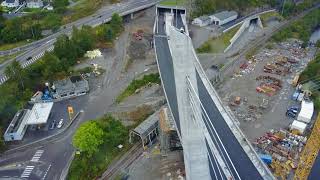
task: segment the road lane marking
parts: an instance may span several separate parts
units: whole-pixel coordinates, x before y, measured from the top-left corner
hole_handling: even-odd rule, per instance
[[[45,172],[44,177],[43,175],[42,180],[44,180],[46,178],[47,174],[50,169],[52,165],[51,166],[51,163]]]

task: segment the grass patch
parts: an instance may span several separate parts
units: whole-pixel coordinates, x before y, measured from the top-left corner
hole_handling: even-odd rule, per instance
[[[186,0],[166,0],[162,1],[159,3],[160,5],[169,6],[184,6],[186,4]]]
[[[22,46],[24,45],[32,42],[32,40],[22,40],[24,41],[20,41],[15,43],[8,43],[0,45],[0,50],[2,51],[12,49],[17,47]]]
[[[207,41],[198,48],[197,49],[196,51],[199,53],[222,53],[226,47],[230,44],[230,40],[236,33],[239,30],[240,26],[241,25],[237,25],[237,26],[228,31],[220,36],[216,38],[212,38]]]
[[[158,73],[154,74],[152,74],[144,75],[142,79],[137,79],[133,80],[125,90],[116,98],[116,102],[119,103],[136,92],[136,90],[137,90],[142,87],[145,86],[150,83],[155,83],[160,84],[161,82],[160,78]]]
[[[17,53],[9,55],[1,56],[0,57],[0,64],[6,61],[14,58],[21,54],[23,52],[17,52]]]
[[[277,11],[274,11],[266,13],[260,15],[260,18],[262,22],[263,26],[266,26],[266,22],[272,18],[276,18],[280,21],[282,21],[284,19]]]

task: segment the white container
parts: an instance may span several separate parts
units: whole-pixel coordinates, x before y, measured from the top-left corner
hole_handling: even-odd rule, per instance
[[[307,126],[307,125],[306,123],[295,120],[294,120],[290,127],[290,130],[297,130],[302,134],[303,134]]]

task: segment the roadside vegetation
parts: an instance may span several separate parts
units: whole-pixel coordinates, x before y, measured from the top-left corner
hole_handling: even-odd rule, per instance
[[[85,52],[94,48],[102,46],[105,44],[112,44],[114,39],[122,32],[123,28],[122,19],[118,14],[114,14],[110,23],[99,26],[95,28],[92,28],[88,26],[84,26],[80,29],[74,28],[72,34],[71,38],[65,35],[58,37],[54,45],[54,52],[46,52],[44,56],[35,63],[24,69],[21,66],[17,61],[13,61],[5,70],[5,74],[11,78],[8,81],[0,86],[0,94],[4,96],[0,99],[0,129],[6,128],[13,115],[18,111],[16,110],[23,108],[34,92],[42,88],[45,82],[51,81],[64,78],[68,76],[74,72],[73,67],[77,62],[82,60]]]
[[[73,138],[73,144],[78,150],[81,154],[76,154],[74,159],[70,167],[67,179],[72,180],[80,180],[95,179],[104,172],[107,167],[112,161],[112,160],[126,152],[130,147],[128,143],[129,132],[128,128],[124,127],[119,120],[116,119],[109,115],[102,118],[88,121],[82,124],[77,130]],[[120,149],[117,146],[121,144],[124,147]]]
[[[21,17],[17,17],[12,19],[4,19],[2,15],[4,9],[0,7],[0,50],[10,49],[28,43],[29,41],[41,39],[44,35],[41,33],[45,30],[53,33],[59,29],[63,25],[71,22],[94,13],[97,10],[105,3],[115,3],[119,0],[90,0],[92,1],[79,0],[75,6],[69,7],[68,8],[69,2],[68,0],[53,0],[52,4],[55,9],[53,11],[34,9],[26,9],[28,14]]]
[[[275,0],[258,0],[260,1],[254,0],[222,0],[224,1],[218,0],[195,0],[192,13],[192,17],[197,17],[202,15],[211,14],[212,14],[219,10],[225,9],[230,10],[234,10],[238,12],[243,12],[249,9],[251,9],[257,7],[261,7],[265,5],[275,6],[277,4]]]
[[[286,39],[291,38],[295,38],[300,39],[304,42],[303,46],[306,46],[311,35],[313,31],[315,31],[319,26],[320,13],[320,9],[315,9],[299,20],[298,20],[294,22],[289,26],[281,30],[274,35],[273,35],[272,39],[277,42],[280,42]]]
[[[171,6],[185,6],[187,1],[185,0],[164,0],[160,2],[160,5]]]
[[[126,98],[133,94],[139,89],[151,83],[153,83],[160,84],[161,82],[160,78],[158,73],[154,74],[151,74],[145,75],[140,79],[134,79],[124,91],[116,98],[116,102],[119,103],[125,99]]]
[[[272,12],[265,13],[260,15],[261,23],[262,21],[263,26],[266,26],[267,22],[271,19],[273,19],[273,18],[278,20],[281,21],[284,19],[279,13],[280,12],[274,11],[270,11]]]
[[[234,36],[241,26],[239,25],[236,26],[230,30],[215,38],[211,38],[203,44],[198,48],[196,49],[197,53],[221,53],[227,48],[230,43],[231,38]]]
[[[18,52],[10,55],[8,55],[0,56],[0,64],[6,61],[7,60],[15,58],[17,56],[23,52]]]
[[[305,84],[308,80],[312,80],[315,81],[318,85],[320,74],[320,53],[318,53],[315,59],[308,64],[308,65],[300,75],[299,80],[299,82],[305,82]],[[320,88],[316,88],[314,87],[312,91],[312,97],[314,102],[315,108],[318,112],[320,109]]]

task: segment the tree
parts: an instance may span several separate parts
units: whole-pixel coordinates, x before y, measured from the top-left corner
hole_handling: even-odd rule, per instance
[[[10,79],[16,82],[20,83],[20,84],[23,90],[24,88],[24,81],[25,75],[24,71],[21,66],[19,62],[15,60],[16,61],[13,61],[10,65],[6,67],[5,72],[6,76],[10,77]]]
[[[115,34],[117,34],[121,32],[123,28],[123,24],[122,20],[123,21],[121,16],[119,14],[115,13],[112,16],[110,23],[111,27],[114,31]]]
[[[73,145],[81,151],[85,153],[90,157],[96,152],[98,151],[98,148],[103,142],[104,133],[101,127],[99,127],[98,123],[95,121],[90,121],[83,123],[78,129],[73,138]]]
[[[4,151],[5,149],[5,144],[3,139],[1,136],[0,141],[0,152]],[[0,126],[0,133],[3,134],[2,129]]]
[[[3,41],[7,43],[17,42],[17,41],[21,40],[23,36],[22,27],[22,23],[20,19],[18,18],[14,18],[14,19],[6,21],[4,25],[5,26],[1,31],[1,36]]]
[[[45,64],[43,71],[42,69],[42,74],[45,79],[53,80],[55,74],[62,71],[66,71],[65,67],[60,61],[60,59],[51,52],[46,52],[42,60]]]
[[[82,26],[82,27],[79,31],[77,28],[73,27],[72,37],[71,39],[72,43],[76,46],[77,50],[77,56],[80,57],[84,55],[86,51],[91,50],[94,46],[96,42],[96,38],[91,27],[89,26]]]
[[[58,37],[57,40],[54,45],[54,54],[61,60],[65,67],[70,67],[70,66],[75,64],[76,62],[76,58],[78,57],[76,48],[74,44],[70,41],[68,36],[66,35],[62,35]]]

